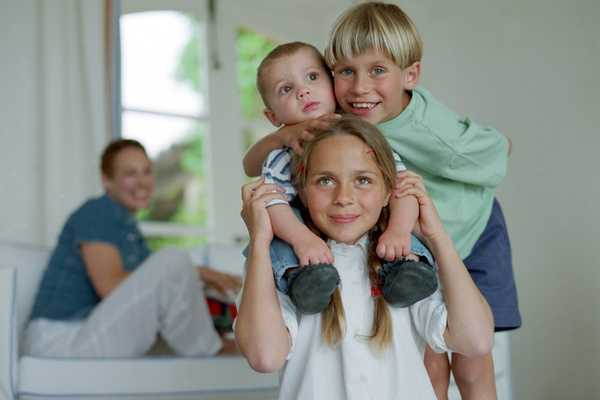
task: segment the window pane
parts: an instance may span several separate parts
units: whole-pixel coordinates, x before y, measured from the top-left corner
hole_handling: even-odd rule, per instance
[[[206,226],[207,220],[207,200],[205,172],[204,139],[207,130],[206,124],[190,119],[149,114],[145,113],[125,111],[123,115],[123,137],[135,139],[141,142],[146,148],[150,157],[153,161],[156,180],[155,194],[150,208],[141,212],[141,220],[166,221],[183,224],[193,224],[197,226]]]
[[[200,68],[202,59],[200,41],[201,33],[200,24],[193,19],[181,13],[168,11],[126,14],[120,18],[122,55],[122,103],[125,109],[141,109],[189,115],[205,115],[207,104],[201,85],[202,74]]]

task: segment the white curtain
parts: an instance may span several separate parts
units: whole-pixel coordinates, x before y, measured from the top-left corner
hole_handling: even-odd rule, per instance
[[[38,149],[34,152],[40,155],[40,197],[39,206],[41,241],[46,244],[53,244],[67,215],[87,197],[101,192],[98,174],[99,155],[110,137],[108,112],[109,108],[108,84],[105,57],[104,0],[38,0],[36,4],[38,12],[39,46],[37,50],[39,78],[39,113],[33,117],[37,120],[36,132]]]

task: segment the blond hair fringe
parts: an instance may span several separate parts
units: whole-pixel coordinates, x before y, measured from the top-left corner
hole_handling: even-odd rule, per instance
[[[402,9],[395,5],[377,2],[369,2],[354,6],[341,15],[336,22],[331,32],[329,42],[325,50],[325,59],[330,68],[334,67],[340,59],[347,59],[364,53],[369,50],[374,50],[388,56],[399,68],[405,68],[422,59],[422,41],[414,23]]]

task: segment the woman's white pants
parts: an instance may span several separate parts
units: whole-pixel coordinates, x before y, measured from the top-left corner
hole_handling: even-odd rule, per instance
[[[173,249],[164,249],[153,254],[97,305],[86,319],[75,321],[62,321],[39,319],[32,321],[26,329],[23,345],[23,352],[30,355],[56,357],[130,357],[142,355],[149,350],[159,334],[178,355],[213,355],[221,349],[222,342],[214,327],[204,296],[203,286],[186,252]]]

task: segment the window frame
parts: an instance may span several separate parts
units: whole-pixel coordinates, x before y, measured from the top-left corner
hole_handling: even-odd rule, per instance
[[[111,115],[111,135],[114,140],[122,137],[123,113],[128,112],[193,120],[203,123],[210,127],[210,104],[202,114],[183,114],[151,109],[143,109],[125,106],[122,101],[122,70],[120,20],[123,15],[154,11],[172,11],[188,13],[201,21],[205,18],[199,13],[200,9],[190,1],[173,2],[161,0],[112,0],[111,15],[111,60]],[[139,223],[142,233],[148,237],[209,237],[213,231],[212,227],[213,219],[209,218],[205,227],[201,227],[172,222],[156,221],[143,221]],[[208,198],[209,215],[211,208],[211,202]],[[207,174],[211,174],[210,168],[207,164]],[[206,136],[210,136],[210,129]]]
[[[120,43],[119,22],[120,16],[125,13],[158,10],[175,10],[191,14],[200,21],[206,21],[206,39],[208,47],[206,54],[206,78],[207,86],[206,93],[209,113],[208,130],[205,140],[205,152],[207,196],[207,228],[203,228],[166,222],[142,222],[140,226],[144,234],[150,236],[162,235],[170,237],[205,236],[211,243],[229,243],[247,240],[247,231],[239,215],[240,205],[240,187],[246,180],[241,163],[244,152],[243,125],[237,78],[236,34],[239,23],[238,10],[233,3],[213,0],[179,0],[175,2],[164,0],[127,0],[125,5],[122,0],[110,0],[111,4],[111,34],[113,44],[111,48],[112,134],[115,139],[121,137]]]

